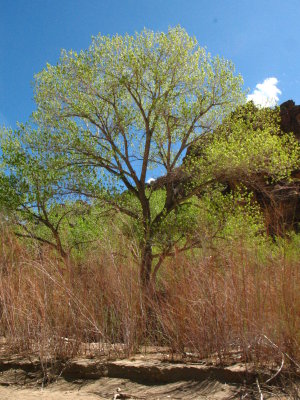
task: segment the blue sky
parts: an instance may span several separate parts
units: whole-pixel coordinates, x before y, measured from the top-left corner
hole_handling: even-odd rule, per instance
[[[218,54],[233,61],[237,71],[244,77],[245,85],[258,101],[267,101],[270,97],[281,102],[292,99],[300,105],[300,0],[134,0],[0,0],[0,125],[5,124],[15,127],[16,121],[26,121],[34,109],[32,83],[34,74],[44,68],[47,62],[54,64],[58,61],[61,48],[78,50],[88,48],[92,35],[98,34],[133,33],[141,30],[145,27],[157,31],[166,31],[169,26],[182,25],[190,35],[195,35],[200,45],[205,46],[214,55]]]

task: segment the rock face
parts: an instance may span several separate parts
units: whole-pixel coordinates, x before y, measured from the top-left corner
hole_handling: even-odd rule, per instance
[[[300,175],[298,170],[298,179],[297,177],[297,173],[295,170],[293,182],[282,181],[272,185],[265,182],[262,182],[259,188],[250,188],[254,194],[256,200],[260,205],[265,217],[265,223],[268,233],[272,235],[282,235],[291,230],[299,232],[300,224]]]
[[[281,127],[282,131],[287,132],[293,132],[299,142],[300,140],[300,105],[295,105],[295,102],[292,100],[288,100],[280,105]]]

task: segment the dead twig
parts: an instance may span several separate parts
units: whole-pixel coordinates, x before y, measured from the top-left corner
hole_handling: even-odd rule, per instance
[[[260,400],[264,400],[264,399],[261,389],[258,379],[256,377],[256,383],[260,396]]]
[[[265,335],[262,336],[277,349],[282,353],[282,355],[286,356],[296,367],[300,369],[300,365],[291,357],[286,353],[281,351],[277,345],[273,342]]]
[[[282,352],[282,362],[280,367],[276,373],[265,382],[265,383],[269,383],[270,382],[277,377],[280,373],[284,365],[284,355]]]

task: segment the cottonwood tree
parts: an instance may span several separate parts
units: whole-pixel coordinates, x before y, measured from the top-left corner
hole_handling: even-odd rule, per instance
[[[276,121],[266,115],[258,118],[249,105],[242,118],[225,117],[244,100],[241,76],[234,76],[232,63],[217,57],[213,58],[180,28],[169,29],[168,34],[145,31],[134,36],[96,37],[88,51],[63,53],[60,62],[55,66],[49,66],[36,77],[36,98],[38,109],[34,117],[39,128],[30,134],[31,141],[43,159],[54,159],[49,178],[68,177],[68,189],[80,195],[98,197],[131,219],[138,233],[140,252],[140,271],[142,283],[146,286],[155,275],[164,256],[172,254],[172,246],[180,241],[182,251],[200,242],[189,231],[197,230],[192,213],[197,205],[195,197],[226,177],[252,179],[254,173],[266,174],[271,172],[272,177],[287,175],[297,159],[297,148],[290,136],[277,136]],[[178,169],[187,148],[198,148],[202,151],[200,157],[186,157],[183,168]],[[151,169],[160,176],[154,185],[147,185],[147,178]],[[158,257],[158,263],[153,265],[153,257]]]
[[[94,169],[96,181],[102,178],[101,185],[110,191],[113,184],[119,191],[127,190],[137,199],[139,206],[136,210],[128,208],[111,197],[110,201],[123,213],[127,214],[141,225],[143,234],[140,244],[140,272],[142,284],[147,285],[150,281],[153,258],[153,237],[155,232],[171,212],[180,207],[193,195],[192,191],[176,197],[171,178],[189,146],[214,129],[222,119],[240,103],[244,101],[242,90],[242,78],[235,75],[232,63],[219,57],[213,57],[179,26],[164,33],[156,33],[146,30],[133,36],[128,35],[109,37],[100,35],[94,38],[89,49],[79,53],[72,51],[63,53],[57,66],[49,66],[35,77],[35,98],[37,103],[36,122],[47,130],[47,135],[43,135],[44,145],[51,151],[57,152],[74,167]],[[158,212],[151,212],[151,190],[146,186],[151,168],[158,175],[165,175],[165,197],[163,205]],[[82,184],[85,190],[86,179]]]

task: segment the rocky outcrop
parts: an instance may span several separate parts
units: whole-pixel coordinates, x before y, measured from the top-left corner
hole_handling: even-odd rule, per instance
[[[48,380],[51,374],[52,378],[59,376],[71,381],[86,380],[97,380],[105,377],[112,378],[127,379],[136,382],[152,385],[157,384],[161,385],[181,381],[195,381],[202,382],[209,379],[224,383],[242,383],[244,382],[253,383],[258,375],[252,365],[239,363],[223,367],[221,366],[207,365],[203,362],[197,363],[180,362],[172,363],[162,359],[160,354],[145,355],[137,354],[131,359],[127,359],[112,361],[95,359],[79,358],[70,360],[65,363],[57,361],[52,361],[48,368]],[[14,379],[15,371],[19,372],[21,380],[41,379],[45,373],[43,366],[37,359],[32,360],[19,358],[17,359],[0,360],[0,372],[2,376],[1,384],[6,373],[6,383],[9,384],[13,383],[12,374]],[[273,371],[266,371],[262,376],[266,379],[273,375]],[[10,373],[14,370],[14,374]]]
[[[299,233],[300,217],[300,179],[294,178],[291,182],[283,181],[278,182],[275,184],[270,184],[265,180],[261,180],[259,184],[252,185],[248,184],[248,188],[254,193],[254,197],[261,207],[265,217],[265,223],[267,231],[270,235],[282,235],[289,231],[293,230]],[[294,176],[297,175],[295,171]]]
[[[300,140],[300,105],[295,105],[295,102],[292,100],[288,100],[280,105],[280,113],[281,121],[280,123],[282,131],[287,132],[293,132],[299,142]]]

